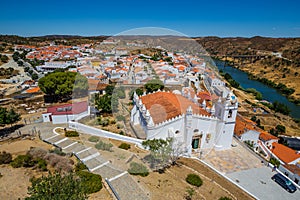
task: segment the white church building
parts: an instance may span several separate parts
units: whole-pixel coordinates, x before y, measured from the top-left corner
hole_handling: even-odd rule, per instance
[[[140,125],[146,134],[146,139],[152,139],[157,138],[166,139],[171,137],[184,146],[188,154],[201,151],[207,149],[225,150],[231,147],[237,112],[238,106],[237,99],[233,93],[229,92],[225,99],[221,97],[213,103],[210,108],[206,108],[206,104],[200,104],[193,99],[189,99],[177,93],[160,91],[138,97],[135,92],[133,100],[133,108],[131,111],[131,125]]]

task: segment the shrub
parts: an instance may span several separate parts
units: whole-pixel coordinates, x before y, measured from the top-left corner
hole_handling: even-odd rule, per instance
[[[99,141],[99,137],[95,136],[92,136],[88,138],[88,141],[93,142],[98,142]]]
[[[96,148],[99,150],[112,151],[112,149],[113,145],[110,143],[106,143],[102,141],[100,141],[95,145],[95,149]]]
[[[52,153],[48,153],[45,157],[44,159],[52,166],[56,169],[56,170],[61,171],[69,172],[73,170],[73,166],[74,162],[71,160],[65,157]]]
[[[121,130],[119,133],[121,135],[125,135],[124,131]]]
[[[88,169],[84,163],[80,162],[78,162],[75,167],[75,172],[81,171],[87,169]]]
[[[271,157],[269,162],[278,168],[280,164],[280,161],[273,157]]]
[[[125,117],[121,115],[118,115],[116,118],[117,121],[125,121]]]
[[[37,161],[37,167],[43,171],[47,171],[47,162],[43,159],[39,158]]]
[[[143,177],[147,176],[149,175],[148,168],[147,170],[146,166],[143,165],[135,162],[131,162],[130,165],[130,169],[129,167],[128,172],[132,175],[139,175]]]
[[[10,163],[13,168],[26,167],[33,167],[35,165],[36,161],[32,159],[32,156],[31,156],[27,154],[28,155],[19,155]]]
[[[78,137],[79,135],[80,134],[76,131],[66,131],[65,134],[66,137]]]
[[[88,194],[94,193],[100,191],[102,188],[102,177],[100,175],[91,173],[86,171],[78,171],[77,174],[81,179],[84,187],[85,192]]]
[[[119,145],[119,148],[127,150],[130,149],[130,144],[124,143],[123,143]]]
[[[49,153],[53,153],[61,156],[63,156],[67,155],[63,152],[62,152],[60,148],[55,148],[51,150],[49,150]]]
[[[38,158],[45,158],[43,157],[47,154],[47,150],[37,147],[33,147],[26,153],[30,155],[35,159]]]
[[[30,180],[32,184],[28,189],[28,193],[30,196],[25,198],[26,200],[49,199],[69,200],[70,199],[83,200],[87,199],[87,195],[83,184],[81,180],[73,173],[69,173],[65,175],[61,175],[60,173],[56,172],[55,174],[51,174],[51,173],[47,176],[43,176],[39,178],[31,178]]]
[[[0,153],[0,165],[3,164],[7,164],[11,162],[12,160],[12,155],[11,154],[4,151]]]
[[[186,182],[187,182],[192,185],[199,187],[203,184],[203,181],[202,180],[198,175],[194,174],[188,174],[188,176],[186,178]]]

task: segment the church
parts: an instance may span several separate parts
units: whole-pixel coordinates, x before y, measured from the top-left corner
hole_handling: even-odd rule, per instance
[[[189,156],[193,152],[199,152],[210,149],[221,150],[229,149],[231,146],[238,106],[237,98],[230,90],[225,97],[220,96],[213,102],[211,102],[211,106],[206,106],[205,100],[200,104],[196,96],[192,98],[174,91],[172,92],[158,91],[156,92],[139,96],[135,92],[133,99],[133,108],[131,111],[131,125],[140,125],[146,134],[146,139],[160,139],[174,138],[177,143],[183,144],[186,152]]]

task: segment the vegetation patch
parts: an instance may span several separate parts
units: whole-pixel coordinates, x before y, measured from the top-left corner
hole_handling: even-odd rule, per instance
[[[80,178],[84,187],[84,191],[88,194],[94,193],[100,191],[102,188],[102,177],[100,175],[91,173],[87,171],[79,171],[75,173],[80,177]]]
[[[119,148],[127,150],[130,149],[131,146],[129,145],[131,144],[123,143],[119,145]]]
[[[92,142],[96,142],[95,143],[99,141],[99,137],[95,136],[92,136],[88,138],[88,141]]]
[[[65,175],[61,175],[61,174],[57,172],[54,174],[49,174],[48,176],[44,176],[40,178],[32,178],[31,180],[32,186],[28,188],[28,194],[31,196],[24,199],[29,200],[34,200],[41,199],[48,200],[53,199],[68,200],[70,199],[83,200],[87,199],[87,190],[84,183],[81,179],[76,177],[75,173],[69,173]]]
[[[188,174],[188,176],[186,178],[186,182],[194,186],[200,187],[203,183],[202,179],[197,175],[195,174]]]
[[[142,164],[137,163],[135,162],[131,162],[130,165],[130,169],[129,167],[128,172],[132,175],[139,175],[143,177],[147,176],[149,175],[149,171],[148,171],[147,167]]]
[[[71,130],[69,131],[65,131],[65,136],[68,137],[78,137],[79,135],[80,134],[76,131]]]
[[[102,141],[99,141],[95,146],[96,149],[101,150],[108,151],[112,151],[112,149],[113,145],[110,143],[106,143]]]
[[[3,164],[9,164],[12,160],[12,155],[11,154],[4,151],[0,153],[0,165]]]

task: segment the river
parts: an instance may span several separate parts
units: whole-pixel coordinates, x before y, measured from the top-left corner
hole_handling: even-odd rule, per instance
[[[246,89],[249,88],[254,88],[261,93],[262,93],[264,99],[270,102],[272,102],[277,101],[286,105],[291,111],[290,115],[291,117],[300,119],[300,106],[297,105],[289,101],[284,95],[280,94],[277,90],[262,83],[258,81],[249,79],[248,74],[240,70],[228,65],[224,65],[224,61],[214,60],[215,64],[217,65],[218,69],[231,75],[233,79],[237,81],[242,87]]]

